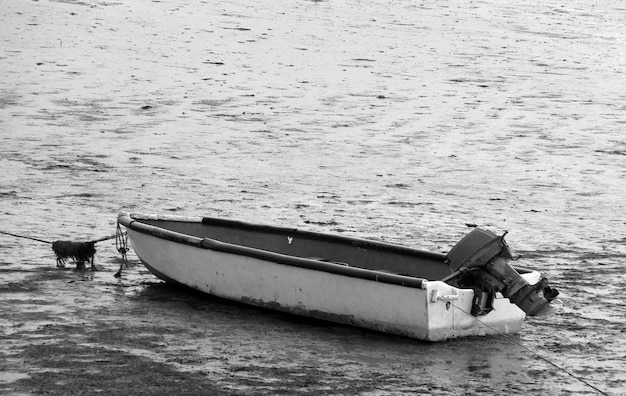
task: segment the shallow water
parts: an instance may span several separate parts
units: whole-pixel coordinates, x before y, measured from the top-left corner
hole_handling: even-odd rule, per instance
[[[617,1],[501,4],[495,1],[430,3],[369,1],[274,1],[269,4],[244,2],[141,1],[42,1],[1,1],[0,22],[0,200],[1,230],[48,239],[90,240],[113,234],[118,211],[165,212],[188,215],[212,215],[376,239],[441,252],[448,251],[472,223],[499,232],[508,231],[507,240],[528,266],[542,271],[561,292],[561,302],[549,316],[528,319],[521,334],[512,338],[490,337],[431,344],[258,310],[192,295],[167,287],[139,266],[134,254],[122,280],[112,278],[120,263],[112,240],[98,244],[96,263],[100,271],[80,273],[56,268],[48,245],[0,234],[0,295],[2,335],[0,393],[37,392],[29,379],[51,378],[47,390],[57,394],[79,380],[67,375],[90,362],[79,384],[87,387],[111,359],[127,358],[137,367],[150,363],[169,373],[150,393],[195,381],[227,393],[447,394],[595,394],[594,389],[534,355],[529,349],[608,394],[626,394],[625,285],[626,231],[626,137],[626,74],[626,9]],[[56,351],[67,357],[67,366],[43,359]],[[57,347],[70,338],[76,349],[63,352]]]

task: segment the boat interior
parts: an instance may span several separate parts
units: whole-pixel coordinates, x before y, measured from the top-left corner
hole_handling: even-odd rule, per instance
[[[260,225],[236,221],[204,217],[201,222],[146,219],[134,219],[143,223],[179,233],[203,239],[207,238],[232,245],[276,253],[287,256],[339,264],[347,266],[433,280],[441,280],[452,272],[447,264],[445,255],[374,241],[329,234],[324,234],[289,228]]]

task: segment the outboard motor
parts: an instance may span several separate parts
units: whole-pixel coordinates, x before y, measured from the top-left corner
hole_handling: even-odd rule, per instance
[[[500,292],[530,316],[540,314],[558,294],[557,290],[550,287],[546,278],[542,278],[537,284],[531,285],[513,268],[507,262],[513,259],[507,244],[504,240],[504,235],[500,236],[486,230],[476,228],[455,245],[446,256],[447,262],[453,273],[444,280],[451,285],[475,290],[475,299],[472,314],[486,313],[491,310],[488,303],[479,301],[486,295],[491,296],[491,303],[495,292]]]

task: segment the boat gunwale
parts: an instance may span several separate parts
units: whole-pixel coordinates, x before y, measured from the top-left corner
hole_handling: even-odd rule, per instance
[[[422,289],[426,287],[427,279],[396,274],[351,266],[344,264],[294,256],[223,242],[215,239],[198,237],[169,230],[142,222],[142,220],[153,220],[225,225],[258,230],[280,234],[289,234],[303,236],[309,238],[347,244],[359,247],[372,247],[437,259],[444,259],[446,255],[370,240],[336,235],[326,234],[290,228],[256,224],[233,220],[208,217],[189,217],[170,215],[149,215],[134,213],[120,213],[117,222],[132,230],[167,240],[204,249],[226,253],[241,255],[288,266],[321,271],[351,277],[408,287]]]

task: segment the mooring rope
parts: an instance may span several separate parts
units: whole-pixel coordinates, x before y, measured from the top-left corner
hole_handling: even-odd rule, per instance
[[[53,242],[44,240],[42,239],[26,236],[12,233],[3,231],[0,231],[0,233],[16,237],[27,239],[39,242],[50,244],[54,243]]]
[[[117,237],[117,236],[115,233],[114,235],[110,235],[106,237],[103,237],[92,241],[90,242],[96,243],[104,241],[113,239]]]
[[[119,278],[121,277],[123,268],[127,268],[130,266],[128,265],[127,252],[129,251],[128,244],[128,234],[121,229],[120,223],[117,223],[116,233],[114,237],[115,237],[116,241],[116,249],[121,255],[121,263],[120,267],[118,271],[113,277]]]
[[[96,252],[95,245],[97,243],[116,238],[116,247],[118,252],[122,253],[123,259],[123,264],[127,265],[126,252],[128,251],[126,240],[123,247],[118,246],[118,240],[123,237],[127,233],[122,233],[118,223],[116,234],[89,241],[83,242],[63,241],[59,240],[55,241],[49,241],[42,239],[0,230],[1,234],[27,239],[51,245],[52,249],[57,257],[57,267],[64,267],[66,263],[67,259],[73,259],[76,263],[78,269],[84,269],[85,262],[91,262],[92,271],[95,269],[93,259]],[[121,268],[115,276],[118,277],[121,275]]]
[[[53,241],[49,241],[38,238],[22,235],[8,232],[0,230],[0,233],[20,238],[28,239],[31,240],[48,244],[53,244],[54,242]],[[116,235],[112,235],[104,237],[95,240],[87,241],[89,243],[96,243],[116,238]]]
[[[464,313],[470,316],[483,325],[489,328],[505,338],[510,342],[524,349],[528,352],[559,370],[563,372],[584,384],[593,389],[600,394],[608,396],[608,393],[600,389],[587,381],[583,378],[565,369],[548,359],[540,355],[529,348],[520,343],[516,341],[510,336],[493,327],[482,321],[465,310],[451,302],[449,302],[452,306]]]

